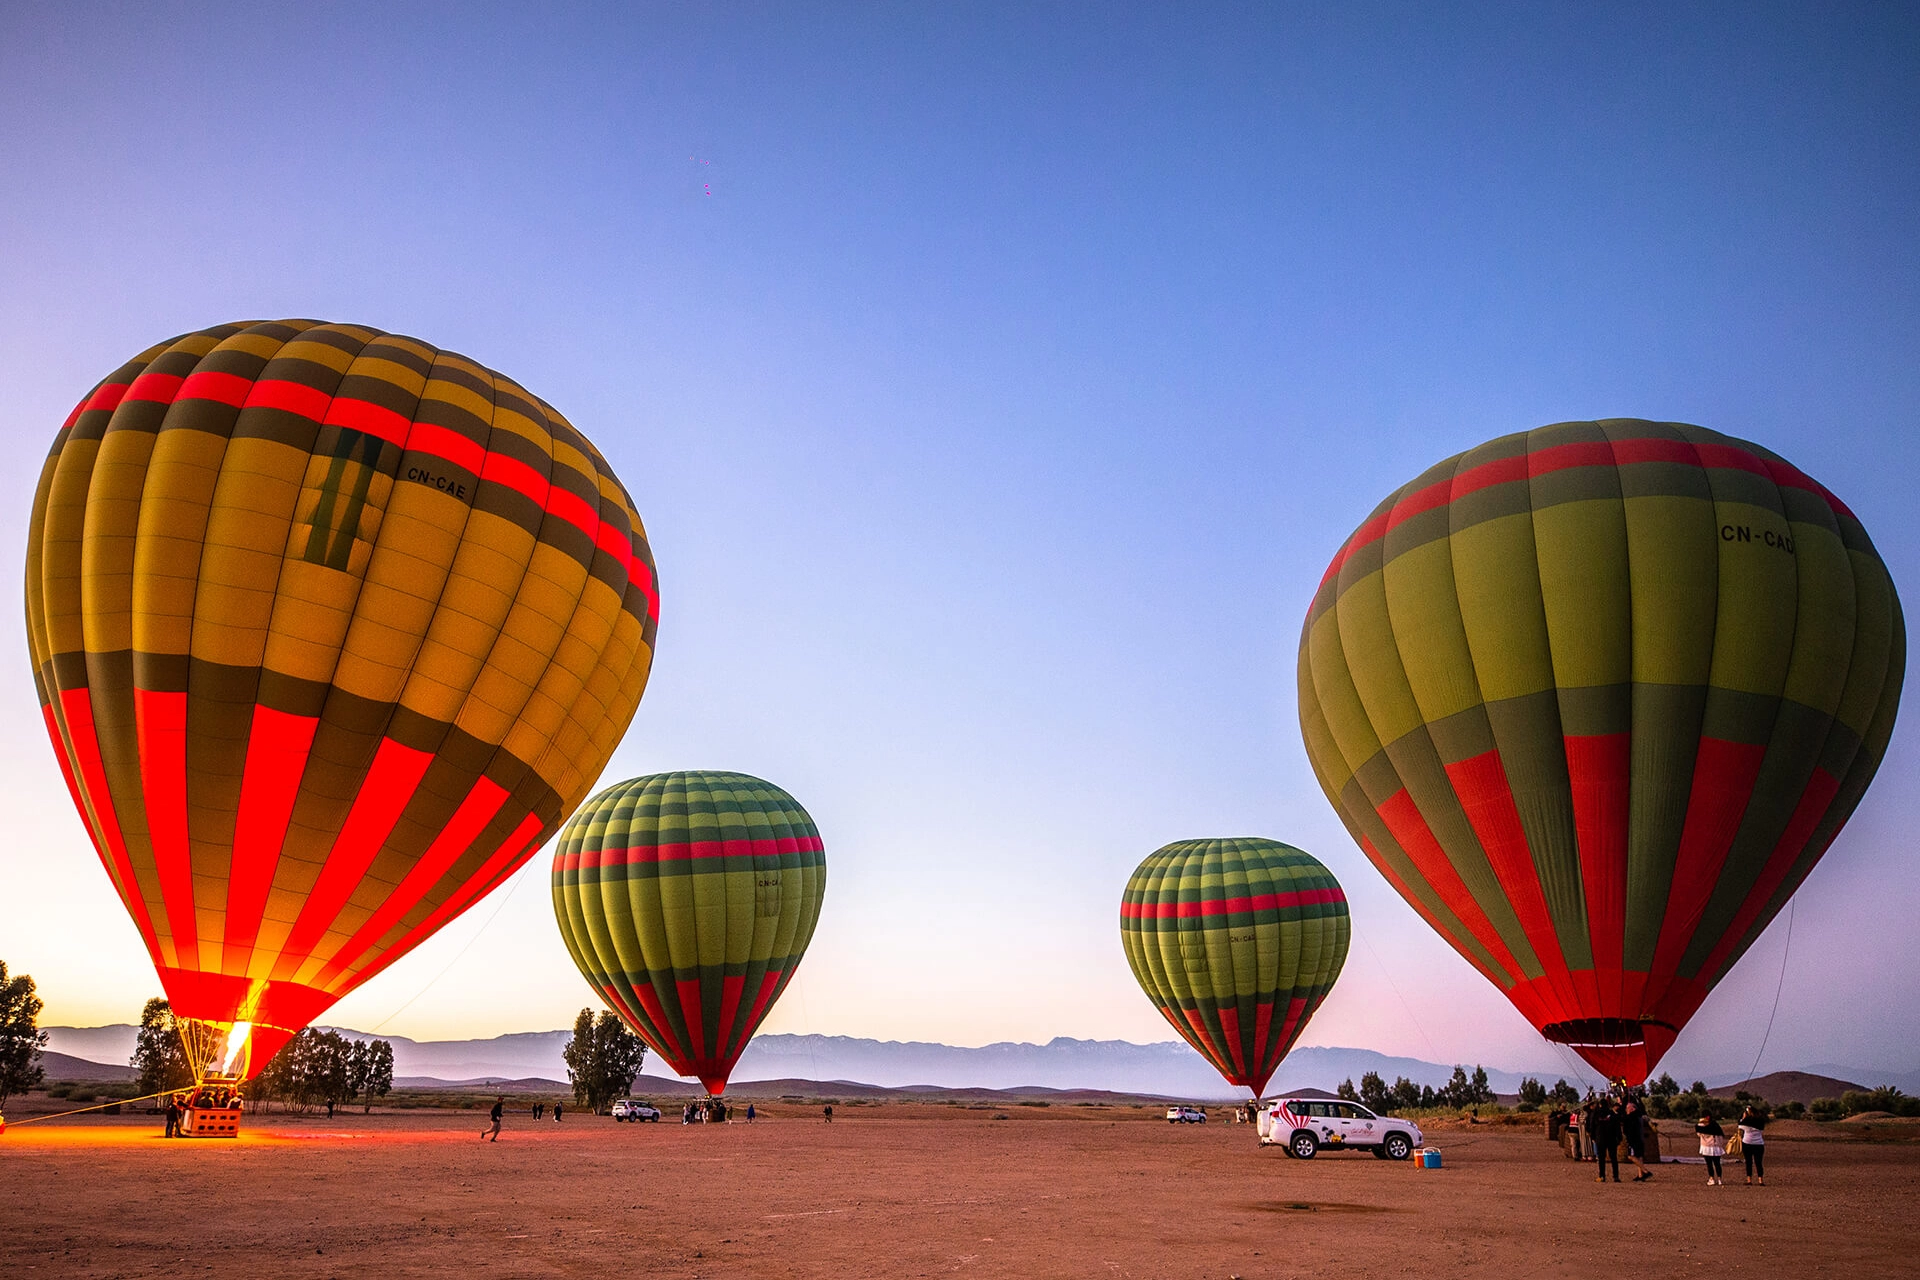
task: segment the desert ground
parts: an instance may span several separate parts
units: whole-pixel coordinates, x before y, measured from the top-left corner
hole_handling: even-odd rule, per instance
[[[917,1103],[838,1107],[829,1126],[814,1105],[774,1103],[758,1123],[724,1125],[628,1124],[572,1113],[561,1124],[511,1114],[498,1144],[480,1142],[481,1114],[462,1110],[249,1117],[239,1140],[162,1140],[157,1118],[124,1116],[12,1126],[0,1139],[0,1276],[511,1277],[1228,1277],[1434,1275],[1593,1277],[1715,1274],[1873,1276],[1912,1274],[1920,1233],[1920,1125],[1778,1123],[1765,1188],[1707,1188],[1699,1164],[1663,1164],[1651,1182],[1600,1185],[1531,1127],[1442,1127],[1428,1134],[1445,1158],[1436,1172],[1347,1152],[1299,1162],[1258,1146],[1250,1125],[1169,1126],[1153,1108],[1072,1106],[984,1108]]]

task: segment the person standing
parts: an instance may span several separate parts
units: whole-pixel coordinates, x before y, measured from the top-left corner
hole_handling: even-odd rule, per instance
[[[831,1104],[826,1104],[823,1109],[824,1123],[831,1123],[833,1118],[833,1108]]]
[[[182,1112],[178,1094],[169,1094],[165,1110],[165,1138],[171,1138],[178,1136]]]
[[[1696,1126],[1700,1153],[1706,1162],[1708,1174],[1707,1186],[1724,1186],[1722,1162],[1726,1149],[1725,1132],[1714,1117],[1709,1113],[1701,1116]]]
[[[561,1122],[563,1111],[563,1103],[555,1102],[553,1110],[553,1118],[556,1123]]]
[[[751,1102],[748,1103],[746,1113],[746,1119],[748,1123],[753,1123],[756,1118],[756,1112],[755,1105]]]
[[[1768,1121],[1768,1115],[1763,1107],[1749,1103],[1738,1122],[1741,1147],[1746,1173],[1745,1181],[1747,1185],[1764,1185],[1764,1161],[1765,1141],[1764,1130]]]
[[[1612,1163],[1614,1183],[1620,1182],[1618,1151],[1621,1135],[1621,1121],[1608,1100],[1602,1099],[1595,1104],[1595,1109],[1589,1120],[1589,1140],[1593,1147],[1597,1168],[1597,1181],[1606,1181],[1608,1162]]]
[[[1653,1175],[1645,1163],[1645,1139],[1647,1122],[1645,1112],[1637,1097],[1630,1093],[1624,1099],[1621,1117],[1623,1137],[1630,1160],[1638,1169],[1635,1181],[1648,1181]]]
[[[496,1142],[502,1127],[504,1108],[504,1096],[499,1096],[490,1111],[490,1130],[482,1130],[482,1137],[490,1141]]]
[[[1572,1158],[1578,1162],[1585,1161],[1586,1155],[1582,1143],[1583,1127],[1581,1109],[1574,1107],[1569,1109],[1566,1121],[1566,1126]]]

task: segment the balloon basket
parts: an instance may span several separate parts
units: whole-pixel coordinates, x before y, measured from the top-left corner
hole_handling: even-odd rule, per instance
[[[228,1077],[210,1076],[202,1081],[195,1089],[183,1111],[178,1132],[183,1138],[234,1138],[238,1136],[242,1111],[237,1080]]]

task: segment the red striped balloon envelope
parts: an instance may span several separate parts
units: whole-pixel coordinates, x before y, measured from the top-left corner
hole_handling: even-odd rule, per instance
[[[77,809],[153,960],[199,1070],[251,1075],[298,1029],[458,915],[521,866],[586,796],[636,710],[650,669],[658,607],[652,558],[631,500],[596,449],[544,401],[468,358],[371,328],[298,321],[224,325],[151,347],[88,392],[59,432],[38,484],[30,527],[25,586],[29,643],[46,724]]]
[[[1823,486],[1764,448],[1686,424],[1612,420],[1561,424],[1502,438],[1438,464],[1388,497],[1344,544],[1321,582],[1303,630],[1298,663],[1301,730],[1321,785],[1365,853],[1405,899],[1549,1039],[1571,1046],[1609,1078],[1644,1081],[1707,995],[1802,883],[1861,799],[1890,740],[1904,673],[1905,631],[1896,589],[1859,520]]]

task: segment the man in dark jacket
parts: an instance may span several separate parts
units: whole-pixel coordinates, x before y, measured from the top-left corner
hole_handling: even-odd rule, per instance
[[[1598,1102],[1589,1122],[1589,1139],[1594,1149],[1597,1166],[1597,1180],[1605,1182],[1608,1162],[1612,1163],[1614,1183],[1620,1182],[1618,1149],[1622,1133],[1621,1119],[1609,1100],[1603,1098]]]
[[[1629,1157],[1638,1170],[1635,1181],[1646,1181],[1654,1175],[1646,1166],[1645,1159],[1646,1114],[1638,1097],[1630,1094],[1625,1101],[1622,1115],[1623,1137]]]

